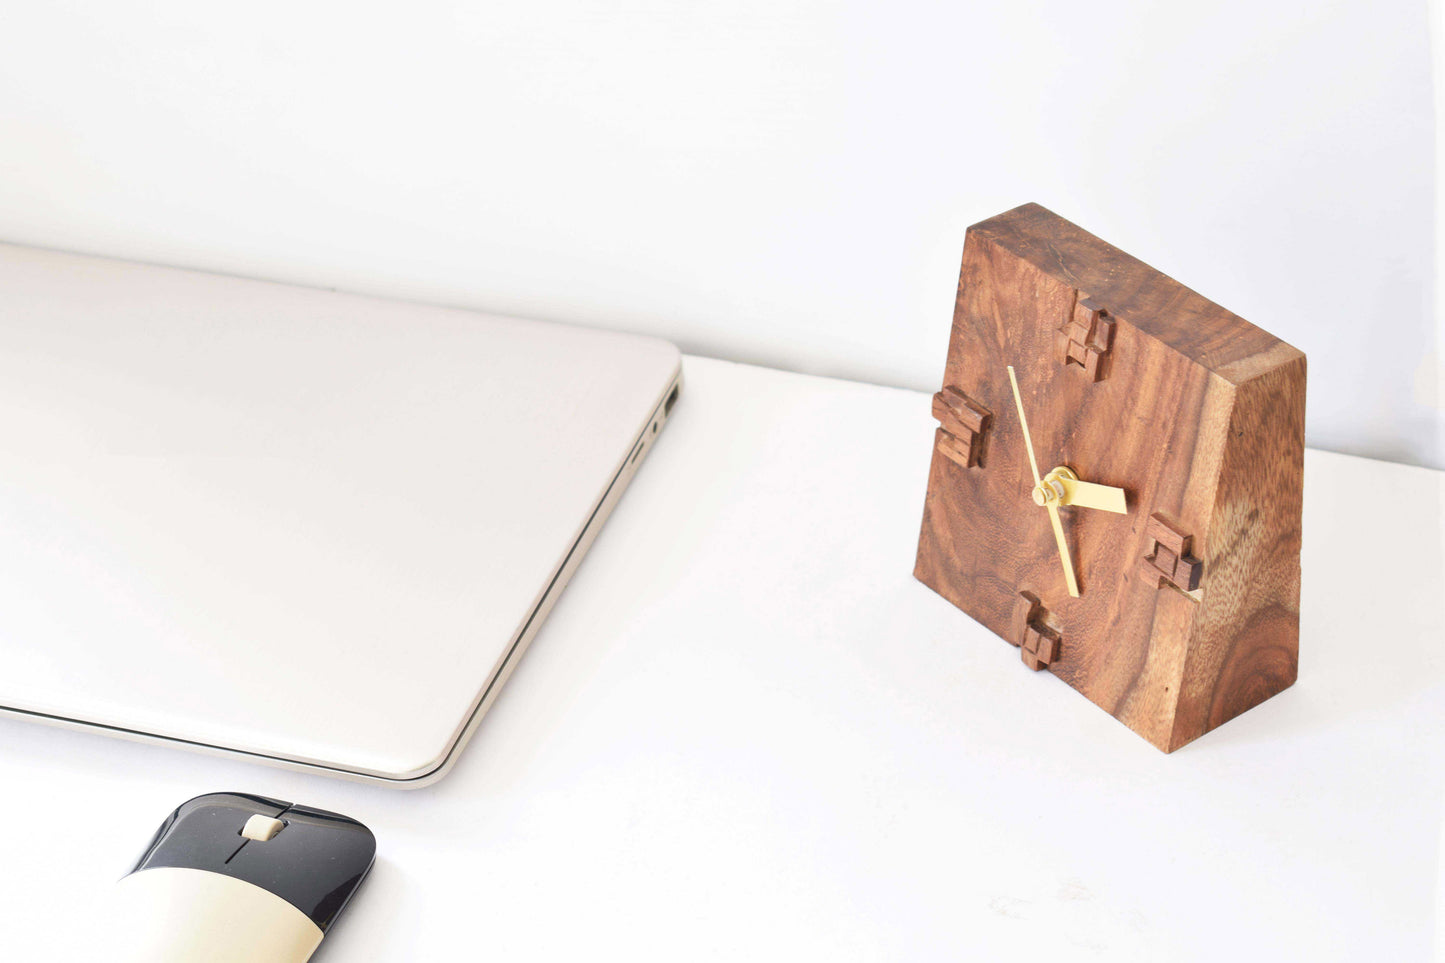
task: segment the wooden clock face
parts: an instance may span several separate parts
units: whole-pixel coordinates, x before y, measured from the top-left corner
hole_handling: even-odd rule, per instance
[[[1173,344],[1114,311],[1058,255],[1058,264],[1042,263],[1008,233],[993,237],[974,228],[966,245],[944,385],[932,404],[938,422],[916,576],[985,626],[1021,649],[1025,664],[1050,671],[1167,751],[1294,681],[1295,625],[1261,624],[1269,639],[1235,653],[1214,654],[1216,671],[1191,674],[1185,663],[1201,638],[1200,621],[1220,618],[1221,608],[1202,605],[1222,575],[1226,595],[1235,577],[1230,547],[1209,541],[1251,537],[1247,514],[1261,506],[1221,497],[1220,480],[1242,456],[1229,445],[1241,412],[1237,386]],[[1040,477],[1063,468],[1085,482],[1123,491],[1123,511],[1055,504],[1078,594],[1073,595],[1045,498],[1054,498],[1038,486],[1018,408],[1025,415]],[[1262,618],[1297,619],[1298,509],[1294,518],[1294,603]],[[1180,692],[1205,678],[1207,691]],[[1133,303],[1116,288],[1110,300]]]

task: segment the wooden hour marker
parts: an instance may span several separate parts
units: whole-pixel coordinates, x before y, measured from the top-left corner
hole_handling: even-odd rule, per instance
[[[1108,356],[1113,343],[1114,323],[1104,308],[1092,299],[1076,296],[1070,315],[1056,337],[1062,365],[1080,367],[1088,380],[1095,382],[1103,380],[1108,374]]]
[[[942,424],[936,433],[936,447],[952,461],[964,468],[979,467],[982,463],[985,438],[992,417],[987,408],[972,399],[956,388],[949,386],[933,395],[932,414]]]
[[[1193,557],[1193,536],[1184,534],[1164,520],[1158,513],[1151,515],[1146,531],[1151,547],[1144,559],[1144,565],[1147,572],[1167,581],[1184,592],[1192,592],[1199,587],[1203,566],[1202,560]]]
[[[1021,592],[1016,606],[1015,619],[1017,629],[1015,643],[1020,646],[1022,661],[1032,670],[1039,671],[1058,660],[1062,641],[1059,632],[1047,623],[1047,613],[1036,596],[1028,592]]]

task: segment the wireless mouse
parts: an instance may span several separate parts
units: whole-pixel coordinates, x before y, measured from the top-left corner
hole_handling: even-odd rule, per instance
[[[201,795],[181,805],[165,820],[131,872],[118,882],[114,905],[114,960],[136,963],[301,963],[308,960],[366,877],[374,861],[375,839],[364,825],[346,816],[259,796],[234,793]]]

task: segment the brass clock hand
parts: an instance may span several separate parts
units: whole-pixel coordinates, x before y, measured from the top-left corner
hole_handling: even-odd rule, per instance
[[[1058,512],[1059,498],[1046,498],[1043,503],[1049,512],[1051,524],[1064,570],[1067,586],[1071,596],[1080,597],[1072,562]],[[1029,432],[1014,368],[1007,366],[1009,376],[1025,442],[1029,460],[1035,482],[1035,493],[1040,492],[1043,487]]]
[[[1021,400],[1021,396],[1013,366],[1007,367],[1018,415],[1020,420],[1028,457],[1036,488],[1041,482],[1039,471],[1024,411]]]
[[[1048,498],[1048,488],[1056,496],[1059,505],[1103,510],[1121,514],[1127,514],[1126,495],[1124,489],[1079,480],[1076,474],[1066,466],[1051,470],[1034,492],[1034,501],[1042,507]]]
[[[1067,545],[1057,505],[1051,502],[1047,507],[1063,567],[1069,594],[1077,599],[1080,595],[1070,554]]]
[[[1103,510],[1119,514],[1127,514],[1125,491],[1121,488],[1076,480],[1064,480],[1065,495],[1060,504]]]

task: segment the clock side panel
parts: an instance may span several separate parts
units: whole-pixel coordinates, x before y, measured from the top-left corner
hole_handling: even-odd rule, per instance
[[[1300,355],[1241,386],[1236,394],[1209,527],[1201,548],[1204,571],[1170,748],[1183,745],[1292,685],[1298,674],[1306,360]]]
[[[1062,636],[1058,655],[1049,670],[1162,749],[1169,746],[1197,599],[1166,594],[1139,566],[1153,543],[1149,520],[1160,511],[1180,525],[1208,525],[1233,387],[1128,322],[1116,322],[1108,377],[1096,382],[1060,358],[1058,334],[1086,293],[1075,290],[1033,263],[971,232],[965,246],[945,384],[991,414],[985,458],[969,468],[935,446],[915,576],[1003,639],[1017,646],[1021,592],[1039,599],[1039,619]],[[1016,368],[1041,471],[1067,464],[1085,479],[1126,489],[1129,509],[1126,515],[1070,508],[1061,511],[1082,589],[1081,598],[1069,597],[1047,513],[1031,502],[1032,475],[1006,372],[1009,363]]]

